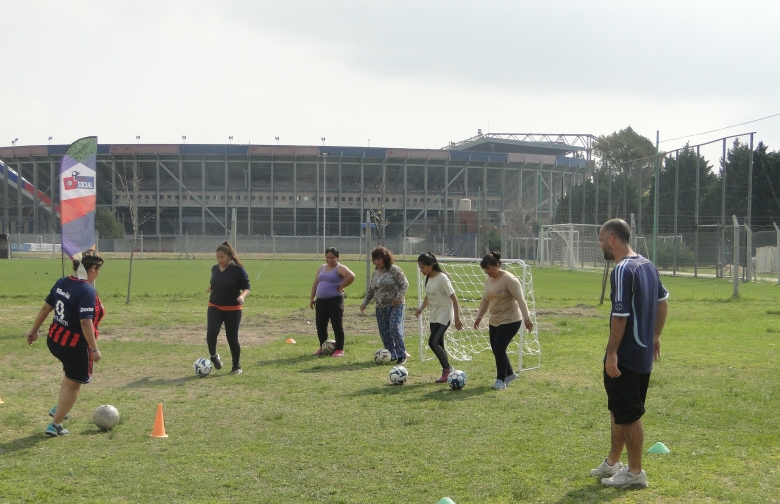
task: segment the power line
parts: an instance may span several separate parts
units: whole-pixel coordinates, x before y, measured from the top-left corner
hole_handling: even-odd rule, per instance
[[[748,124],[767,119],[778,116],[780,116],[780,113],[776,113],[768,116],[734,125],[729,126],[695,134],[682,136],[680,137],[662,140],[659,143],[683,139],[702,135],[724,130],[727,129]]]

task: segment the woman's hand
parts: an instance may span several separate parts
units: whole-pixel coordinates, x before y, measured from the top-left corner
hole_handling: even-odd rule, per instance
[[[364,312],[366,308],[366,305],[365,304],[361,304],[359,309],[361,313],[365,313]]]
[[[211,286],[209,286],[206,290],[205,292],[207,293],[211,293],[212,291]]]
[[[26,338],[28,345],[30,345],[38,339],[38,330],[30,330],[27,334]]]
[[[315,307],[315,298],[313,297],[311,298],[310,299],[310,309],[314,309]]]
[[[526,328],[529,332],[531,332],[533,328],[533,324],[530,319],[524,319],[523,321]]]
[[[91,357],[92,357],[92,361],[96,363],[100,361],[102,357],[102,356],[99,349],[95,349],[94,351],[90,349]]]
[[[422,313],[422,309],[420,308],[418,308],[415,312],[415,316],[419,318],[420,317]]]
[[[392,306],[395,307],[396,307],[402,304],[402,300],[399,298],[395,298],[392,303]]]
[[[475,319],[473,328],[476,330],[478,329],[482,319],[483,318],[479,317]]]
[[[456,329],[457,330],[461,330],[463,327],[463,325],[459,317],[457,316],[456,315],[454,325]]]
[[[243,295],[239,295],[237,299],[237,301],[239,305],[243,305],[245,300],[245,297]]]

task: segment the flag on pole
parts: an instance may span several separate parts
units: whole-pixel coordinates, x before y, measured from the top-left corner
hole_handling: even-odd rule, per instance
[[[62,250],[72,257],[77,253],[90,249],[94,249],[96,245],[95,222],[96,190],[96,171],[97,137],[85,137],[73,143],[67,150],[61,162],[60,177],[60,185]]]

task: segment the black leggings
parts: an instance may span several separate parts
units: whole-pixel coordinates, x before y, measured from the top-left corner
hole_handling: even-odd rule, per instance
[[[450,365],[448,359],[444,346],[444,336],[449,325],[449,323],[445,325],[438,323],[430,323],[430,330],[431,334],[428,341],[428,345],[432,349],[439,361],[443,369],[450,369]]]
[[[217,353],[217,338],[223,323],[225,327],[225,332],[232,358],[232,366],[234,369],[240,367],[240,356],[241,348],[239,342],[239,328],[242,317],[242,310],[224,311],[209,305],[207,312],[207,333],[206,338],[210,357]]]
[[[490,344],[495,357],[496,367],[496,380],[503,380],[514,372],[509,360],[506,350],[513,337],[517,334],[521,326],[522,321],[502,324],[498,326],[489,325],[489,332]]]
[[[316,328],[320,345],[328,339],[328,323],[330,320],[335,336],[335,350],[343,350],[345,335],[343,327],[344,299],[342,295],[330,298],[317,298],[315,306]]]

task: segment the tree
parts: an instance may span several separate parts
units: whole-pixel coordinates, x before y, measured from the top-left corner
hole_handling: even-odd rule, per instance
[[[96,212],[95,221],[95,227],[99,238],[106,239],[110,239],[125,238],[125,229],[122,223],[114,217],[111,211],[106,208],[98,208]]]
[[[155,215],[148,215],[141,219],[139,212],[139,201],[138,192],[141,181],[141,175],[139,172],[137,162],[134,161],[129,163],[124,162],[117,171],[116,177],[119,182],[119,186],[114,188],[128,209],[133,236],[133,242],[131,248],[127,289],[126,304],[130,303],[134,253],[138,239],[141,225],[148,219]]]

